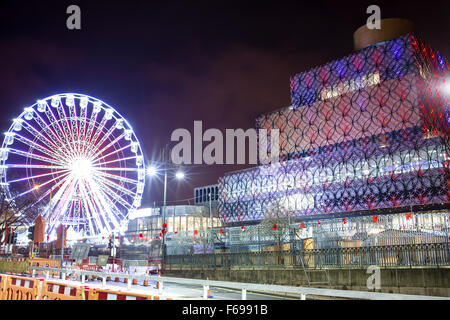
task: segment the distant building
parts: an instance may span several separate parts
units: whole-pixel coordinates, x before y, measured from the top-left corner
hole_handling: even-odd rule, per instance
[[[218,183],[213,185],[203,186],[194,188],[194,204],[199,205],[209,205],[210,199],[213,204],[213,205],[217,205],[219,198],[219,187]]]
[[[206,244],[209,236],[208,230],[211,228],[217,228],[221,227],[220,219],[216,216],[210,217],[209,207],[200,205],[180,205],[176,206],[166,206],[165,221],[167,225],[166,241],[168,254],[179,253],[190,253],[194,244]],[[144,245],[153,246],[152,255],[159,255],[159,252],[154,252],[156,247],[158,251],[162,237],[162,207],[146,208],[138,210],[131,216],[128,225],[128,229],[125,235],[127,241],[126,245]]]
[[[426,212],[449,208],[449,151],[450,121],[449,93],[442,86],[450,79],[448,62],[439,52],[431,48],[413,34],[408,34],[395,39],[371,45],[345,57],[291,77],[291,106],[257,117],[257,128],[280,129],[280,162],[227,174],[219,182],[219,213],[225,224],[243,224],[264,219],[272,214],[271,209],[275,203],[281,203],[295,218],[303,220],[315,220],[332,217],[401,212]]]
[[[237,228],[257,224],[281,212],[289,217],[293,232],[309,230],[307,237],[314,238],[314,248],[405,243],[414,243],[422,239],[432,242],[448,239],[450,203],[450,142],[450,91],[448,85],[450,78],[450,67],[446,58],[425,43],[412,32],[373,43],[347,56],[292,76],[290,80],[292,105],[260,116],[256,120],[256,128],[279,129],[279,162],[225,174],[219,181],[219,215],[224,225]],[[243,233],[236,232],[234,243],[244,246],[259,242],[258,227],[247,227]],[[424,239],[423,234],[432,235]]]

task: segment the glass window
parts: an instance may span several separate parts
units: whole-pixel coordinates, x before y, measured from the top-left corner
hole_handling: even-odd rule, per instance
[[[179,216],[175,216],[174,218],[173,216],[173,231],[179,231],[180,229],[180,221],[179,223],[180,218]]]
[[[187,217],[183,216],[185,217],[180,217],[180,231],[185,231],[187,230],[187,226],[186,221]]]
[[[191,231],[194,230],[194,217],[187,217],[187,231]]]
[[[157,221],[156,228],[154,229],[161,229],[162,227],[162,218],[158,218]]]
[[[166,219],[167,227],[167,232],[173,232],[173,217],[169,217]]]
[[[195,217],[195,222],[194,229],[201,230],[202,228],[202,218],[200,217]]]

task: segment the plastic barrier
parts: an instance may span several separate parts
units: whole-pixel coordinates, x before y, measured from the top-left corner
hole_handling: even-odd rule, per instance
[[[39,290],[40,280],[31,278],[27,278],[14,276],[6,276],[2,275],[2,277],[6,277],[6,283],[2,297],[2,300],[39,300]]]
[[[0,274],[0,300],[163,300],[174,300],[171,298],[166,298],[158,295],[154,295],[139,293],[116,291],[110,289],[92,288],[79,284],[66,283],[50,280],[38,279]]]
[[[43,281],[42,285],[42,289],[40,293],[40,300],[83,300],[83,287],[76,285],[64,284],[53,281]],[[89,295],[86,296],[89,297]]]
[[[6,287],[6,276],[2,275],[0,275],[0,300],[3,300],[3,295],[5,291]]]
[[[93,291],[92,296],[93,300],[159,300],[159,296],[155,296],[143,294],[123,292],[104,289],[97,289]]]

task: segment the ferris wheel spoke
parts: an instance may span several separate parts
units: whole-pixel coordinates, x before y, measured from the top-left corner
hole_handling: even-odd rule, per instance
[[[124,182],[130,183],[133,184],[138,184],[139,182],[140,181],[124,177],[117,175],[112,174],[105,172],[98,171],[94,174],[98,174],[106,178],[110,178]]]
[[[28,176],[23,178],[13,180],[9,180],[8,183],[22,182],[23,181],[40,178],[51,175],[66,173],[68,170],[69,169],[64,169],[58,171],[41,174],[32,176]]]
[[[103,130],[105,126],[107,121],[108,121],[104,115],[100,123],[95,130],[94,134],[92,136],[88,142],[88,149],[89,153],[92,153],[92,150],[95,146],[97,142],[97,140],[100,134]]]
[[[112,126],[102,138],[96,145],[95,144],[91,150],[90,148],[90,154],[94,154],[93,158],[97,157],[97,153],[99,149],[111,135],[114,131],[116,129],[115,126]]]
[[[63,221],[64,217],[68,214],[68,208],[70,205],[74,192],[76,188],[76,183],[75,179],[67,179],[64,183],[62,187],[60,188],[55,195],[54,200],[55,205],[52,209],[52,212],[56,212],[56,215],[52,216],[53,221]]]
[[[64,162],[64,158],[59,155],[51,150],[43,146],[24,137],[19,134],[16,133],[14,136],[17,140],[22,142],[30,147],[40,151],[45,154],[49,156]]]
[[[86,218],[87,221],[94,221],[94,219],[92,216],[91,212],[96,209],[92,208],[92,204],[90,203],[90,199],[86,197],[86,195],[83,190],[82,191],[80,187],[80,192],[84,210],[84,214]],[[94,228],[92,224],[93,223],[87,223],[87,226],[89,229],[90,234],[95,234]]]
[[[64,174],[63,174],[58,177],[56,177],[47,181],[43,183],[39,184],[39,188],[41,188],[55,181],[65,175],[68,175],[68,173]],[[31,192],[37,190],[34,188],[32,188],[19,194],[13,197],[12,200],[19,198]]]
[[[29,157],[34,159],[43,161],[49,163],[51,163],[63,166],[65,164],[57,160],[48,158],[43,156],[16,149],[12,148],[9,148],[9,151],[12,153],[23,156],[24,157]]]
[[[98,185],[94,181],[94,185],[92,185],[92,178],[89,184],[90,184],[91,189],[93,192],[95,196],[93,198],[97,203],[98,205],[102,207],[104,212],[108,212],[110,214],[107,214],[105,218],[115,226],[117,229],[120,225],[119,217],[114,213],[112,209],[117,207],[112,203],[108,203],[108,197],[105,197],[102,193],[101,195],[101,190]]]
[[[89,142],[91,139],[92,132],[94,128],[98,114],[98,112],[93,112],[90,117],[86,134],[84,141],[86,142],[83,149],[83,153],[85,156],[88,155]]]
[[[44,192],[44,194],[42,195],[35,201],[29,205],[23,210],[25,210],[29,209],[31,206],[35,205],[40,202],[48,196],[49,196],[52,191],[65,181],[65,179],[63,179],[58,182],[51,188]],[[46,208],[48,209],[48,207]],[[48,212],[48,210],[46,211]]]
[[[134,196],[134,193],[126,188],[114,182],[103,176],[101,176],[97,175],[97,178],[104,183],[111,187],[128,195],[132,197]]]
[[[71,147],[71,148],[73,152],[75,147],[73,144],[75,140],[73,133],[65,112],[64,107],[64,106],[61,99],[60,102],[57,108],[57,110],[60,120],[60,122],[65,133],[65,140],[69,147]]]
[[[132,208],[132,205],[128,203],[119,196],[110,188],[105,184],[99,184],[99,186],[105,194],[107,194],[112,198],[116,200],[116,202],[120,203],[124,208],[128,209],[128,210]]]
[[[118,159],[110,160],[111,161],[101,162],[94,165],[96,166],[94,166],[97,170],[97,167],[107,164],[129,160],[138,158],[138,156],[130,156],[132,157],[127,157]]]
[[[75,144],[76,142],[75,147],[78,154],[80,151],[78,143],[80,138],[79,133],[78,119],[76,111],[75,101],[73,101],[73,105],[71,106],[67,106],[69,110],[70,118],[69,118],[71,126],[71,130],[73,134],[73,141]],[[66,99],[66,103],[67,105],[67,101]]]
[[[140,170],[144,171],[143,169],[135,168],[130,168],[112,167],[95,167],[96,171],[124,171],[139,172]]]
[[[83,154],[84,146],[85,145],[81,145],[81,142],[86,140],[86,131],[87,111],[87,107],[82,107],[84,108],[81,108],[80,120],[80,124],[79,135],[80,146],[79,150],[80,154]]]
[[[94,210],[88,212],[90,216],[91,221],[95,221],[98,229],[103,230],[102,225],[103,225],[98,214],[100,212],[99,208],[95,202],[93,202],[94,199],[89,194],[86,189],[85,184],[80,184],[80,190],[83,195],[85,195],[82,197],[86,200],[90,207],[94,209]],[[105,226],[109,232],[110,228],[105,222]]]
[[[112,146],[115,144],[117,144],[125,135],[125,133],[123,133],[120,135],[112,141],[102,149],[95,153],[93,157],[94,159],[107,150]]]
[[[23,122],[26,124],[25,128],[31,135],[39,140],[49,148],[50,148],[55,152],[57,152],[66,149],[61,143],[60,139],[53,131],[50,127],[45,124],[41,125],[39,121],[36,121],[41,128],[42,131],[46,133],[49,138],[45,136],[32,125],[26,121]],[[38,114],[36,118],[35,116],[35,120],[39,119],[39,115]]]
[[[121,148],[111,152],[99,158],[94,158],[93,164],[94,162],[94,164],[99,161],[103,159],[107,158],[120,152],[130,147],[132,145],[130,144],[128,145],[127,145]]]
[[[28,169],[26,168],[37,169],[59,169],[64,168],[64,166],[60,166],[42,165],[35,165],[29,164],[31,165],[25,164],[6,164],[8,165],[4,165],[8,168],[21,168]]]
[[[71,145],[67,144],[64,144],[63,140],[67,142],[67,138],[65,133],[63,129],[61,127],[60,122],[56,117],[52,111],[50,106],[49,108],[46,108],[45,113],[50,122],[51,127],[57,132],[58,138],[58,139],[64,147],[69,153],[73,153],[73,148],[71,151]]]

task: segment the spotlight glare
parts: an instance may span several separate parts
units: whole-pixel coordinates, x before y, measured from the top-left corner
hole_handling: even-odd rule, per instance
[[[185,176],[183,172],[179,171],[176,173],[176,178],[180,180],[184,178],[184,176]]]
[[[152,166],[150,166],[147,170],[148,175],[152,176],[156,175],[157,171],[156,167]]]

